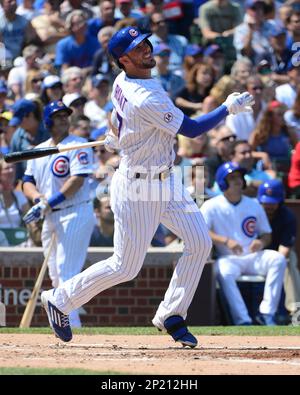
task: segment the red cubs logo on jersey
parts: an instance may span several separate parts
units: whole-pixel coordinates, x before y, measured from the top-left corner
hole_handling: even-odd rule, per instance
[[[138,31],[135,29],[131,29],[130,28],[129,33],[132,37],[136,37],[138,35]]]
[[[51,169],[54,176],[61,177],[65,177],[70,174],[69,158],[65,156],[58,156],[53,162],[51,166]]]
[[[88,154],[86,152],[82,151],[77,154],[78,161],[83,165],[85,165],[89,163],[89,161]]]
[[[251,238],[255,236],[256,234],[256,224],[257,220],[256,217],[252,216],[248,216],[250,217],[245,218],[242,223],[242,230],[246,236],[250,237]]]
[[[173,118],[173,114],[170,112],[169,112],[165,114],[164,117],[165,122],[169,123],[170,122],[171,122]]]

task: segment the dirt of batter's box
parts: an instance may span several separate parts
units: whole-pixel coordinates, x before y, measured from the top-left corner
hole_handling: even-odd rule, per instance
[[[0,367],[29,367],[42,368],[47,367],[60,368],[81,368],[99,371],[110,371],[134,374],[201,375],[214,374],[287,374],[291,375],[300,374],[300,338],[295,336],[252,337],[248,336],[198,336],[199,346],[194,349],[183,348],[172,340],[168,335],[156,336],[77,335],[75,335],[71,343],[63,343],[59,341],[52,335],[8,334],[0,334]]]

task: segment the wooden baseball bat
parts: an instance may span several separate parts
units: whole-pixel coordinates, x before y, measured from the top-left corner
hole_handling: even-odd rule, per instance
[[[34,311],[36,306],[37,300],[42,284],[47,268],[48,262],[54,242],[55,236],[53,233],[52,235],[49,247],[45,258],[43,262],[42,266],[35,284],[30,298],[28,301],[19,326],[21,328],[28,328],[30,327]]]
[[[73,150],[82,149],[103,145],[104,145],[104,140],[100,140],[102,141],[97,141],[89,142],[81,144],[61,146],[61,148],[59,145],[51,147],[35,148],[27,150],[9,153],[3,156],[5,162],[9,163],[13,163],[20,162],[25,160],[36,159],[41,157],[48,156],[54,154]]]

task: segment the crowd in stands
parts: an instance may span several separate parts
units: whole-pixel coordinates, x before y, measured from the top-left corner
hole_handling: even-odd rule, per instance
[[[114,32],[125,26],[135,26],[144,32],[151,32],[150,40],[156,62],[152,77],[158,79],[173,101],[187,116],[194,117],[209,112],[222,103],[230,93],[248,91],[255,97],[253,112],[229,116],[213,130],[195,139],[178,135],[175,145],[176,153],[175,165],[180,169],[191,165],[192,173],[185,183],[191,193],[196,194],[198,184],[204,183],[204,199],[214,198],[222,193],[215,178],[218,167],[232,160],[245,170],[245,186],[243,194],[249,197],[256,197],[261,184],[270,180],[280,180],[285,191],[285,197],[300,199],[300,0],[97,0],[0,0],[0,151],[4,154],[31,148],[49,138],[49,133],[42,120],[43,107],[52,101],[60,100],[73,110],[70,120],[70,133],[84,138],[88,141],[102,139],[109,129],[112,106],[110,95],[112,84],[120,71],[107,54],[108,43]],[[113,246],[113,214],[110,207],[108,183],[111,177],[107,169],[117,170],[120,158],[118,150],[110,152],[99,146],[94,149],[94,173],[91,179],[91,197],[94,201],[95,225],[90,246]],[[10,165],[0,162],[0,245],[19,244],[16,240],[10,243],[5,234],[5,228],[23,228],[22,216],[31,204],[22,193],[22,180],[27,162]],[[176,240],[176,236],[161,226],[152,241],[152,245],[163,247]],[[26,245],[39,245],[39,224],[34,224],[27,231],[29,235]],[[196,166],[204,166],[203,171],[197,174]]]

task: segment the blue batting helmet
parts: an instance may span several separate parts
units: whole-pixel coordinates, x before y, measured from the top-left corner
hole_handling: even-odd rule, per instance
[[[242,168],[238,163],[234,162],[227,162],[223,164],[217,169],[216,176],[216,183],[217,181],[219,187],[222,192],[227,190],[229,186],[226,180],[226,177],[230,174],[234,172],[239,171],[241,174],[243,178],[244,182],[244,188],[246,185],[246,183],[244,179],[244,175],[246,174],[246,169]]]
[[[260,184],[258,189],[257,198],[258,199],[260,203],[269,203],[273,204],[282,203],[284,200],[284,187],[281,181],[277,179],[273,179],[271,180],[265,181],[264,183]]]
[[[43,117],[44,119],[44,123],[46,127],[46,128],[50,128],[53,126],[53,122],[52,118],[53,114],[54,114],[60,111],[66,111],[69,115],[74,111],[68,107],[60,100],[58,101],[54,101],[45,106],[44,111]]]
[[[142,34],[137,28],[132,26],[128,26],[120,30],[113,35],[109,42],[108,47],[110,55],[117,61],[122,56],[126,54],[133,49],[144,40],[148,38],[153,33],[148,33]]]

